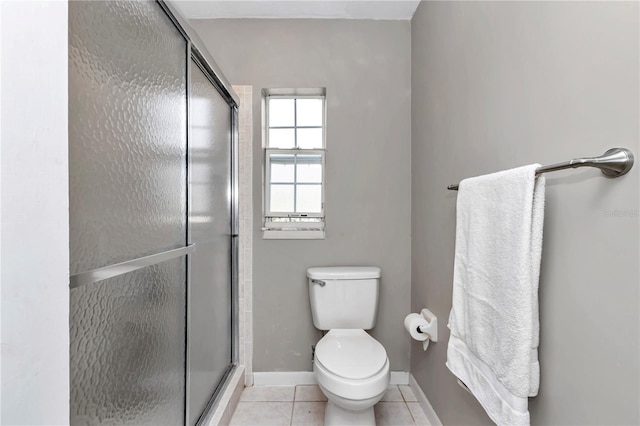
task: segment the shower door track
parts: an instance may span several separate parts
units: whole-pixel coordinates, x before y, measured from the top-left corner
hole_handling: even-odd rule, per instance
[[[227,369],[222,376],[211,397],[207,403],[204,410],[196,421],[195,426],[201,426],[207,424],[212,414],[212,409],[216,406],[223,394],[223,390],[229,383],[229,379],[237,367],[236,363],[228,365]],[[188,426],[186,422],[184,426]]]

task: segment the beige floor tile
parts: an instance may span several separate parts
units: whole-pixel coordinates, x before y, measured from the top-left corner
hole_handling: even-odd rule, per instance
[[[375,413],[376,425],[379,426],[411,426],[415,425],[413,418],[405,402],[380,402],[374,406]]]
[[[322,426],[324,423],[324,417],[326,402],[294,402],[292,424],[292,426]]]
[[[317,385],[306,385],[302,386],[296,386],[295,397],[295,401],[320,402],[326,402],[327,400],[326,396],[325,396]]]
[[[399,387],[400,391],[403,397],[406,402],[417,402],[417,399],[413,391],[410,386],[402,385],[400,386]]]
[[[288,426],[291,422],[293,402],[266,402],[240,401],[231,419],[230,426]]]
[[[387,402],[404,402],[404,400],[400,391],[396,385],[392,385],[387,388],[387,390],[380,401]]]
[[[253,386],[251,387],[246,387],[241,396],[240,401],[255,401],[268,402],[289,401],[293,401],[295,386]]]
[[[419,403],[415,402],[407,402],[407,405],[412,416],[417,426],[431,426],[429,421]]]

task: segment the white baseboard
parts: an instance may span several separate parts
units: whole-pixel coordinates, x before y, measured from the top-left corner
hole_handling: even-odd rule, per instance
[[[271,386],[312,385],[317,383],[313,372],[298,371],[300,372],[253,372],[253,382],[254,386]]]
[[[313,372],[253,372],[253,382],[254,386],[284,386],[307,385],[313,385],[317,383]],[[399,371],[392,371],[390,374],[390,385],[408,385],[410,376],[409,372]]]
[[[408,385],[409,381],[410,373],[405,371],[391,371],[390,376],[390,385]]]
[[[435,426],[442,426],[442,423],[427,398],[423,391],[412,374],[410,374],[409,381],[409,385],[411,388],[426,416],[429,421],[430,425]]]

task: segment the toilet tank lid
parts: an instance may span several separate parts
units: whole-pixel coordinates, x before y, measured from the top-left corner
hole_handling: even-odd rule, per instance
[[[312,267],[307,270],[307,277],[314,279],[323,279],[327,280],[336,279],[369,279],[380,278],[381,273],[381,269],[377,267]]]

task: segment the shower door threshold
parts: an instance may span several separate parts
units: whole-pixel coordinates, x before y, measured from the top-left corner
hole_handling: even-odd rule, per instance
[[[238,402],[233,400],[233,394],[236,388],[239,383],[232,383],[238,381],[233,379],[237,379],[239,370],[242,374],[239,375],[241,380],[242,388],[244,388],[244,368],[240,368],[238,364],[231,364],[227,369],[223,375],[211,398],[207,404],[204,411],[195,423],[196,426],[214,426],[222,423],[221,421],[225,416],[229,404],[233,402],[233,409]],[[238,399],[240,394],[238,393]],[[229,416],[227,423],[230,418]]]

